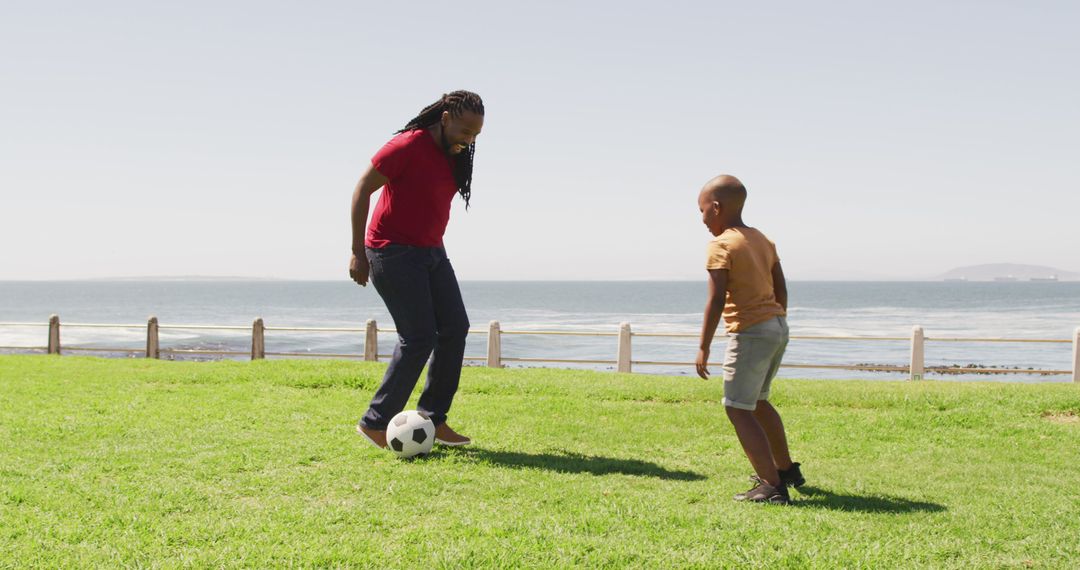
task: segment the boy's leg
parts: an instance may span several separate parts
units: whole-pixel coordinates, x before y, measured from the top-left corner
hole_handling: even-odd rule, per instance
[[[786,470],[791,468],[792,463],[783,424],[778,412],[768,401],[772,382],[779,370],[789,339],[789,331],[785,317],[778,317],[771,323],[778,334],[778,342],[775,346],[774,352],[768,357],[769,363],[764,382],[760,392],[754,414],[764,430],[768,439],[775,463],[779,470]]]
[[[726,406],[726,412],[735,429],[738,438],[757,476],[774,487],[780,487],[780,478],[770,448],[770,443],[763,428],[754,415],[753,411]]]
[[[776,353],[785,338],[777,321],[768,321],[731,335],[725,356],[724,369],[724,396],[723,403],[745,453],[759,478],[774,486],[780,485],[780,479],[766,432],[753,413],[763,392],[767,395],[766,381]]]
[[[776,409],[766,400],[759,400],[753,415],[765,433],[776,468],[780,470],[790,469],[792,463],[781,418]]]

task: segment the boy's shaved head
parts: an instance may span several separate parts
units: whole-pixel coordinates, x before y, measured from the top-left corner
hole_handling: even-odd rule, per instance
[[[729,175],[720,175],[715,177],[706,183],[701,192],[700,198],[707,198],[711,202],[715,201],[723,205],[726,209],[740,211],[747,197],[747,192],[745,186],[736,177]]]
[[[702,221],[713,235],[718,236],[728,228],[744,226],[741,215],[747,192],[743,184],[736,177],[729,175],[719,175],[706,183],[699,194],[698,205],[702,215]]]

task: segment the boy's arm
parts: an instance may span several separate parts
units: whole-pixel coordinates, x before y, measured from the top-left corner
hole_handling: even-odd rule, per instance
[[[707,367],[711,344],[723,312],[726,300],[726,293],[728,278],[728,269],[710,269],[709,274],[709,292],[705,310],[704,318],[696,364],[697,373],[702,379],[707,379],[709,374]]]
[[[788,305],[788,298],[786,282],[780,262],[778,260],[772,269],[772,276],[774,287],[774,295],[777,301],[783,308],[786,313]]]

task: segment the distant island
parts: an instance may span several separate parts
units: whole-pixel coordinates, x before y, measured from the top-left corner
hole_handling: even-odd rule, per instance
[[[955,268],[937,277],[940,279],[948,281],[1040,281],[1047,282],[1080,280],[1080,273],[1067,271],[1056,268],[1045,266],[1018,264],[984,264]]]

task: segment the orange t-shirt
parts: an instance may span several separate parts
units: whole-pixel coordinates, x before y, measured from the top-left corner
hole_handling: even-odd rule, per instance
[[[728,269],[727,293],[723,316],[727,332],[734,333],[777,316],[783,316],[787,313],[775,298],[772,270],[779,260],[775,245],[759,230],[748,227],[728,228],[709,243],[706,269]]]

